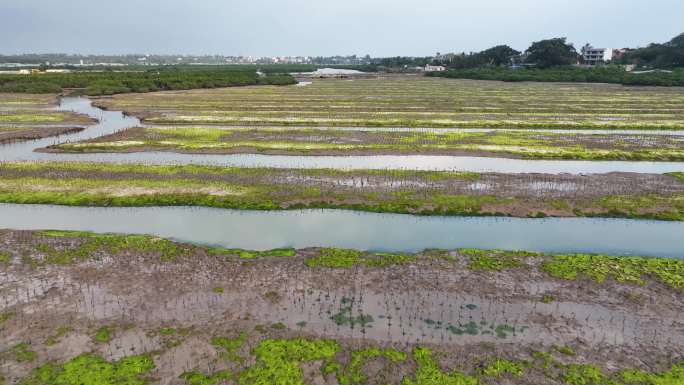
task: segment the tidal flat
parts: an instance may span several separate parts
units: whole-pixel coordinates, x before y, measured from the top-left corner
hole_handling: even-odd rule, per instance
[[[679,318],[684,284],[684,264],[681,260],[582,254],[557,255],[520,251],[464,249],[428,250],[413,254],[377,253],[346,249],[318,248],[259,251],[220,248],[180,243],[148,236],[51,231],[4,231],[0,232],[0,289],[4,299],[0,307],[0,373],[11,384],[58,384],[66,376],[102,376],[112,372],[136,384],[273,383],[284,381],[313,384],[521,384],[575,384],[578,377],[587,383],[642,384],[678,384],[683,378],[684,326]]]

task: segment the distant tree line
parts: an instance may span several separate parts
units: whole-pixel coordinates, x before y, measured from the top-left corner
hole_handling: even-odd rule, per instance
[[[429,76],[481,80],[494,80],[514,82],[523,81],[556,82],[575,82],[608,83],[629,85],[670,86],[684,86],[684,69],[679,69],[668,72],[633,73],[616,66],[603,66],[594,68],[559,67],[547,68],[528,68],[517,70],[513,70],[504,67],[488,68],[455,69],[443,72],[433,72],[425,74]]]
[[[640,67],[663,68],[679,68],[684,67],[684,32],[672,39],[668,42],[663,44],[653,43],[646,47],[628,51],[624,56],[618,59],[618,63],[625,64],[635,64]]]
[[[297,83],[295,79],[289,74],[270,73],[264,76],[259,76],[256,71],[222,67],[213,69],[201,68],[195,69],[172,67],[141,72],[129,71],[116,72],[110,70],[98,72],[51,73],[31,75],[0,75],[0,92],[37,93],[60,93],[67,89],[78,89],[78,92],[87,95],[107,95],[132,92],[148,92],[170,90],[176,90],[269,84],[274,85],[284,85]]]
[[[533,42],[523,54],[505,45],[500,45],[478,53],[455,55],[443,55],[434,58],[436,62],[447,67],[449,71],[430,73],[426,75],[440,77],[491,80],[514,81],[584,82],[597,82],[629,85],[684,86],[684,34],[681,34],[665,44],[652,44],[645,48],[631,50],[616,60],[614,64],[635,64],[641,67],[668,68],[672,71],[634,72],[627,72],[623,66],[613,65],[598,66],[593,68],[580,68],[572,66],[582,59],[572,44],[568,43],[565,38],[555,38]]]

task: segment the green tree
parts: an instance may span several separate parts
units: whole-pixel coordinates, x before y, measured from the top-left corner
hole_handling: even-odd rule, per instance
[[[489,65],[498,66],[505,65],[509,63],[511,57],[515,56],[521,53],[507,45],[499,45],[483,51],[478,54],[482,62]]]
[[[528,53],[527,62],[535,64],[541,68],[546,68],[574,64],[578,58],[577,52],[573,45],[566,43],[566,38],[553,38],[532,43],[526,52]]]

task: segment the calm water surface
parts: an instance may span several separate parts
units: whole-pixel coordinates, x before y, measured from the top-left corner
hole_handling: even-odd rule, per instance
[[[340,210],[253,211],[192,207],[109,208],[0,204],[0,228],[27,229],[48,229],[151,234],[189,242],[259,250],[281,247],[294,247],[298,248],[319,246],[340,247],[380,251],[414,252],[429,248],[455,249],[460,247],[479,248],[519,249],[549,252],[580,252],[684,258],[684,244],[681,240],[684,230],[684,222],[583,218],[559,218],[533,219],[482,217],[422,217],[409,215],[368,213]]]

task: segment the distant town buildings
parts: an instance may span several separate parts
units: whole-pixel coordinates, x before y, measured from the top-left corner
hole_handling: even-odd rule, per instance
[[[581,50],[583,62],[586,65],[596,65],[603,64],[612,60],[613,56],[613,50],[608,48],[595,48],[589,44],[584,45]]]
[[[446,70],[447,69],[443,66],[437,65],[433,65],[427,64],[424,69],[425,72],[441,72]]]

